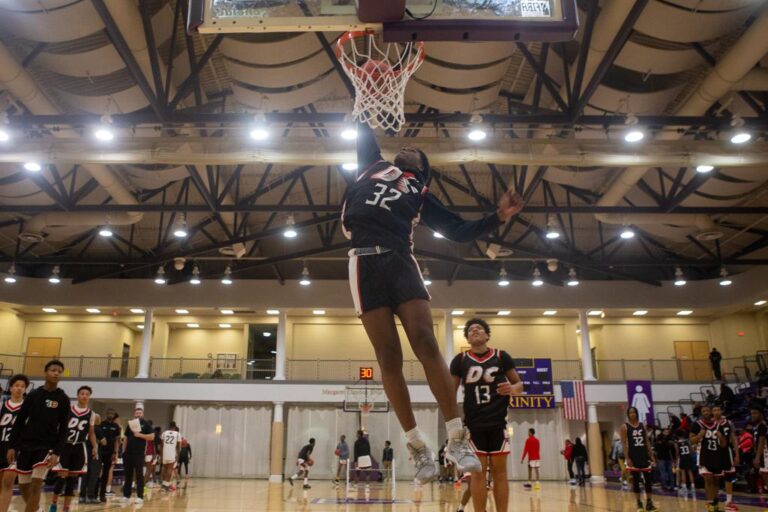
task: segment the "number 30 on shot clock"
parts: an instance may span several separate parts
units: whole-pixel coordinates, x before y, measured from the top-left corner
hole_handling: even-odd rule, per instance
[[[359,370],[359,380],[373,380],[373,368],[371,367],[360,367]]]

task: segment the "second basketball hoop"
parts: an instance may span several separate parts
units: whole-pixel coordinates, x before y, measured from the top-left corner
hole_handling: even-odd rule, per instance
[[[336,55],[346,74],[350,79],[356,91],[352,116],[358,121],[367,123],[372,128],[381,128],[399,131],[405,122],[405,92],[408,81],[423,63],[425,55],[423,42],[394,43],[380,43],[374,32],[347,32],[336,41]]]

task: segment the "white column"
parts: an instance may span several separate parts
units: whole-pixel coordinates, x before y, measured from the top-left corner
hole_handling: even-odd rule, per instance
[[[276,342],[275,373],[274,380],[286,380],[286,340],[287,318],[286,312],[282,311],[278,315],[278,322]]]
[[[269,483],[282,483],[283,461],[284,427],[283,414],[283,402],[274,402],[273,415],[273,419],[271,431],[270,468],[270,472]]]
[[[581,346],[582,352],[582,372],[583,380],[588,381],[592,381],[596,380],[593,370],[592,354],[590,340],[589,328],[587,312],[583,310],[579,310]]]
[[[138,365],[138,372],[135,378],[143,378],[145,379],[149,377],[151,346],[153,331],[153,308],[146,308],[144,319],[144,326],[142,338],[142,345]]]
[[[596,482],[600,482],[604,481],[604,462],[602,442],[602,438],[598,421],[597,408],[596,404],[592,403],[588,403],[587,416],[588,421],[587,430],[587,439],[589,459],[591,474],[591,481]]]
[[[444,357],[449,365],[455,355],[454,339],[453,318],[451,310],[446,310],[444,313],[445,332]]]

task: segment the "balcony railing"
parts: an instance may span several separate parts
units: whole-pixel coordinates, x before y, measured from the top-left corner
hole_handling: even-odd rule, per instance
[[[272,379],[275,374],[275,359],[263,359],[165,358],[151,357],[148,377],[155,379],[214,379],[246,381]],[[595,362],[596,376],[599,381],[612,382],[641,379],[660,381],[712,381],[713,377],[709,360],[645,359],[619,359],[615,360],[599,360]],[[295,381],[348,382],[357,380],[360,367],[372,367],[376,381],[381,375],[377,360],[353,359],[342,360],[312,359],[293,359],[287,361],[286,378]],[[70,356],[58,358],[65,364],[65,377],[101,379],[125,379],[134,378],[138,371],[138,358]],[[50,357],[0,354],[0,377],[8,378],[11,373],[23,372],[33,377],[42,376],[44,366]],[[721,364],[722,373],[727,382],[748,382],[761,370],[759,357],[724,358]],[[582,379],[582,360],[552,360],[553,381]],[[421,363],[417,360],[404,360],[403,371],[406,379],[411,382],[425,382],[426,378]]]

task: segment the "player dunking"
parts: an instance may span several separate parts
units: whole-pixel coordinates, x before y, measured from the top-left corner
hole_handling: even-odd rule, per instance
[[[10,398],[3,402],[0,412],[0,484],[0,512],[7,512],[13,495],[13,488],[16,477],[15,468],[7,461],[7,452],[10,447],[9,439],[14,425],[23,402],[24,393],[29,385],[29,380],[26,375],[18,374],[11,377],[8,382],[8,386],[10,393]],[[26,502],[29,485],[19,485],[23,500]]]
[[[509,403],[508,396],[523,392],[523,385],[515,369],[513,360],[505,351],[489,348],[490,327],[484,320],[476,318],[466,322],[464,330],[465,337],[471,346],[470,350],[454,357],[450,366],[455,393],[462,384],[464,388],[464,417],[470,433],[471,444],[481,463],[480,471],[472,471],[470,485],[474,511],[479,512],[485,511],[487,501],[486,472],[490,466],[496,510],[507,511],[509,498],[509,484],[507,478],[507,456],[510,451],[507,435],[507,411]]]
[[[356,179],[348,188],[342,214],[344,233],[351,241],[349,272],[351,290],[355,307],[373,347],[381,370],[384,388],[407,439],[407,445],[416,466],[416,482],[425,483],[435,479],[438,473],[434,455],[417,426],[405,378],[402,371],[403,356],[394,316],[399,317],[414,353],[422,364],[431,390],[446,421],[449,442],[446,457],[458,465],[460,470],[480,471],[480,462],[468,445],[452,387],[450,374],[440,351],[433,331],[430,298],[412,251],[414,225],[420,221],[449,239],[460,242],[475,240],[497,228],[522,209],[522,198],[508,190],[501,198],[496,213],[476,221],[466,221],[446,208],[427,189],[430,172],[429,162],[425,154],[415,148],[402,148],[395,158],[394,164],[383,160],[373,131],[366,125],[360,123],[357,150],[359,172]]]
[[[628,421],[621,426],[621,437],[625,453],[627,469],[632,475],[633,491],[636,497],[638,512],[645,511],[657,511],[652,499],[652,467],[655,463],[654,457],[645,427],[638,419],[638,410],[634,407],[629,407],[626,412]],[[640,484],[641,477],[645,482],[646,506],[643,506]]]
[[[30,392],[22,404],[10,436],[10,448],[7,453],[8,463],[16,463],[16,471],[19,475],[19,487],[27,486],[27,491],[22,490],[22,495],[27,494],[25,512],[37,512],[44,480],[50,468],[57,464],[67,439],[70,401],[66,393],[57,386],[64,369],[64,364],[58,360],[52,360],[45,364],[45,381],[43,385]]]
[[[66,443],[62,451],[59,465],[53,468],[58,474],[51,501],[49,512],[56,512],[59,495],[64,494],[64,512],[68,512],[77,486],[79,476],[85,474],[88,457],[86,450],[90,450],[94,457],[98,457],[98,447],[95,434],[95,417],[92,411],[88,406],[92,392],[90,386],[81,386],[77,391],[78,403],[71,406],[68,423]]]
[[[298,477],[303,476],[303,489],[311,489],[308,481],[309,469],[313,464],[311,457],[315,444],[315,438],[310,438],[308,444],[302,447],[298,454],[296,465],[297,469],[296,473],[289,478],[289,484],[293,487],[293,481]]]
[[[708,512],[718,512],[718,480],[723,474],[723,464],[722,449],[727,447],[727,442],[720,429],[720,424],[713,419],[710,405],[703,405],[701,409],[701,417],[691,428],[691,444],[698,444],[698,458],[699,472],[703,477],[705,485],[705,497],[708,502],[707,507]]]
[[[725,441],[726,445],[720,447],[719,455],[723,472],[723,477],[725,481],[726,503],[724,508],[726,512],[735,512],[739,509],[733,501],[733,486],[736,474],[736,466],[740,464],[738,444],[733,425],[722,413],[722,408],[718,405],[712,406],[713,419],[718,425],[719,432]]]

